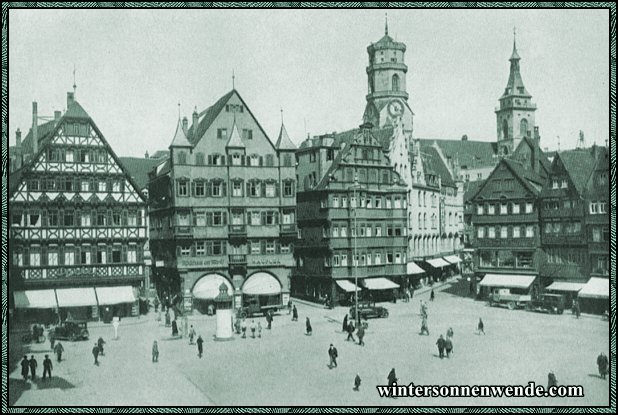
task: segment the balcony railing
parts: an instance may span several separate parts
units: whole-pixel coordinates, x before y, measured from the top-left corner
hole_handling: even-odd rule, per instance
[[[295,224],[281,224],[280,227],[280,233],[283,235],[290,235],[297,236],[298,232]]]
[[[65,279],[69,280],[82,279],[100,279],[111,278],[115,279],[132,278],[139,278],[143,276],[144,272],[144,265],[132,263],[130,264],[113,264],[81,265],[46,266],[42,267],[22,267],[19,271],[20,276],[26,281],[51,280],[56,280]]]
[[[192,228],[189,226],[175,226],[174,228],[174,232],[175,236],[184,237],[191,237],[192,235]]]
[[[246,265],[247,263],[247,256],[243,254],[231,254],[233,255],[229,255],[229,264],[232,265]]]

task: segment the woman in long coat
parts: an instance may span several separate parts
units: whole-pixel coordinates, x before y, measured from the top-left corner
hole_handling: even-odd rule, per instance
[[[346,314],[343,321],[342,328],[342,332],[344,332],[348,331],[348,315]]]
[[[312,333],[312,328],[311,323],[309,317],[306,317],[306,333],[307,335],[311,335]]]
[[[178,329],[176,320],[173,320],[172,323],[172,336],[178,336]]]
[[[603,353],[602,353],[598,356],[597,361],[597,363],[600,376],[604,379],[606,379],[606,376],[608,372],[608,368],[609,360],[607,356]]]

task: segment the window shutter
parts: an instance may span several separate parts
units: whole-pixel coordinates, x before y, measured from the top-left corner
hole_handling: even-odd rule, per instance
[[[192,243],[190,247],[191,256],[196,256],[196,247],[195,243]]]
[[[212,165],[212,155],[208,155],[207,160],[208,158],[208,165]]]
[[[196,185],[195,181],[191,181],[191,194],[192,196],[196,196]]]
[[[75,259],[74,263],[77,265],[80,265],[81,263],[81,247],[77,246],[75,249]],[[110,250],[112,249],[110,248],[109,248]]]
[[[181,248],[182,247],[178,246],[176,248],[176,256],[179,257],[181,256]]]
[[[225,157],[226,156],[222,155],[220,157],[220,163],[221,165],[225,165],[226,164],[225,161]]]
[[[266,212],[261,212],[261,225],[265,225],[266,223]]]
[[[213,222],[213,212],[207,212],[206,218],[207,220],[207,226],[212,226]]]
[[[281,244],[279,240],[276,240],[275,243],[275,253],[278,254],[280,253],[281,248]]]
[[[248,197],[251,193],[250,192],[250,184],[248,181],[246,184],[246,194]]]
[[[210,181],[205,182],[206,186],[205,192],[206,196],[212,196],[212,182]]]
[[[279,212],[275,212],[274,215],[274,223],[275,225],[279,224]]]
[[[48,217],[47,212],[43,211],[41,211],[41,226],[43,227],[47,227],[48,225]]]
[[[223,225],[227,225],[227,212],[223,211],[225,212],[222,212],[222,223]]]
[[[27,247],[25,247],[23,252],[23,262],[24,266],[29,266],[30,264],[30,249]]]
[[[266,196],[266,184],[265,182],[261,182],[260,184],[261,196],[264,197]]]
[[[48,250],[46,246],[43,246],[41,249],[41,255],[40,262],[41,266],[43,266],[48,265],[48,259],[47,254],[48,256]]]
[[[227,196],[227,182],[223,181],[221,183],[222,196]]]
[[[280,194],[280,186],[283,184],[279,183],[275,183],[275,195],[277,198]]]
[[[58,251],[58,265],[64,265],[64,246],[60,246],[57,251]]]
[[[122,248],[122,262],[124,263],[128,262],[128,249],[127,245],[123,245]]]
[[[265,240],[261,240],[260,243],[261,252],[262,254],[266,253],[266,242]]]
[[[197,216],[194,211],[192,215],[192,222],[194,226],[197,226]]]
[[[243,165],[244,167],[245,163],[245,155],[241,155],[241,165]]]
[[[226,241],[222,241],[221,244],[221,249],[222,255],[226,255],[227,253],[227,245]]]
[[[233,159],[232,155],[228,155],[228,165],[232,165],[233,163]]]
[[[109,263],[113,263],[113,250],[112,246],[108,246],[107,249],[107,255],[106,262]]]
[[[259,158],[259,166],[263,166],[263,158],[261,155]]]

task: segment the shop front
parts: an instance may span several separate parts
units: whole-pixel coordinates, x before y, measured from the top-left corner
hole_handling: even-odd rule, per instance
[[[220,288],[221,284],[227,285],[228,293],[234,293],[234,288],[231,282],[225,277],[219,274],[214,273],[210,273],[199,278],[192,289],[193,304],[192,305],[194,309],[203,314],[213,315],[216,310],[215,298],[220,294]]]
[[[132,286],[114,286],[112,287],[96,287],[95,290],[99,307],[99,311],[101,319],[104,323],[111,323],[114,316],[115,317],[126,317],[132,315],[137,301],[135,290]]]
[[[58,321],[58,308],[55,290],[51,289],[45,290],[36,290],[16,291],[13,293],[14,305],[16,312],[15,316],[18,320],[26,322],[33,322],[45,324],[56,324]]]
[[[586,313],[599,314],[603,314],[609,311],[610,307],[609,300],[609,278],[602,278],[592,277],[578,293],[578,298],[581,311]]]
[[[367,278],[362,280],[362,284],[367,291],[363,297],[365,299],[371,302],[390,301],[396,301],[398,290],[400,285],[384,277],[379,277],[377,278]]]
[[[56,295],[60,312],[61,321],[70,320],[87,320],[99,318],[97,298],[93,287],[84,287],[80,288],[74,288],[56,289]]]
[[[430,282],[434,282],[443,281],[446,279],[447,275],[445,271],[451,264],[441,258],[435,258],[431,259],[424,260],[430,266],[427,268],[427,272],[430,277]]]

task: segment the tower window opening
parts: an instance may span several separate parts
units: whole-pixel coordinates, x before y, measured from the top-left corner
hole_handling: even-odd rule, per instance
[[[392,90],[395,91],[399,91],[400,89],[400,80],[398,75],[396,74],[394,74],[392,78]]]
[[[520,123],[520,135],[526,137],[528,136],[528,123],[527,119],[523,118]]]
[[[508,124],[506,120],[503,120],[502,131],[503,139],[507,139],[508,137]]]

